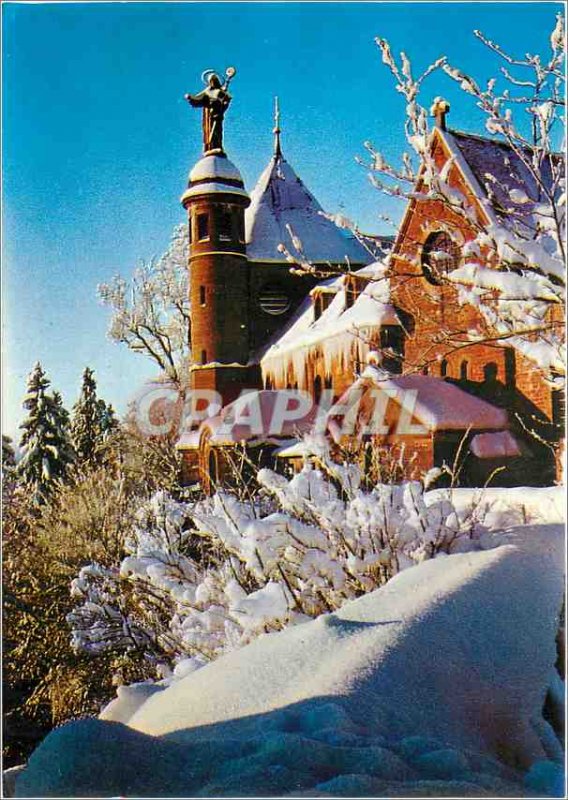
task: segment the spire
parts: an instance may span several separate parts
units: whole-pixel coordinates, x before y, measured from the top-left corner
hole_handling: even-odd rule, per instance
[[[278,97],[276,96],[274,99],[274,123],[275,123],[273,131],[274,135],[274,156],[277,160],[282,158],[282,154],[280,138],[281,131],[280,126],[280,113]]]

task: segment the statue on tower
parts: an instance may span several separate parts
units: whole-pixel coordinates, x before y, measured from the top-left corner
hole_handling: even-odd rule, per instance
[[[216,72],[208,70],[203,73],[202,77],[207,87],[196,95],[186,94],[184,97],[192,107],[199,107],[203,108],[202,117],[203,142],[204,154],[223,154],[223,120],[232,98],[227,90],[230,82],[236,73],[234,66],[226,69],[226,81],[221,85],[221,80]]]

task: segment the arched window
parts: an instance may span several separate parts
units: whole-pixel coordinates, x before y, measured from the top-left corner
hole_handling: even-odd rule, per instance
[[[322,389],[322,381],[321,376],[317,375],[314,380],[314,398],[316,403],[318,403],[321,397]]]
[[[460,367],[460,380],[464,380],[462,381],[468,380],[468,375],[469,365],[467,360],[465,360],[461,362]]]
[[[445,358],[441,363],[440,368],[440,373],[441,377],[446,377],[448,372],[448,362]]]
[[[207,357],[206,350],[203,349],[201,352],[201,364],[206,364],[207,362]]]
[[[209,481],[213,484],[217,483],[218,479],[218,474],[217,455],[212,448],[209,453],[208,464],[208,475]]]
[[[206,303],[206,287],[202,285],[202,286],[199,287],[199,293],[200,305],[205,307]]]
[[[484,365],[483,369],[484,375],[484,381],[492,383],[496,381],[498,376],[498,365],[494,362],[489,362]]]
[[[423,246],[421,261],[424,277],[431,283],[435,285],[443,284],[445,275],[458,267],[460,259],[461,253],[459,245],[444,231],[438,231],[429,234]]]

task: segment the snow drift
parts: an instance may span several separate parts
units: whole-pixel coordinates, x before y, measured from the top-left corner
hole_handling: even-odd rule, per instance
[[[563,792],[558,780],[561,746],[541,714],[546,692],[554,681],[555,639],[563,588],[562,526],[549,524],[514,528],[500,535],[491,549],[437,558],[399,574],[384,587],[310,623],[263,637],[163,689],[127,688],[97,719],[73,722],[52,733],[38,749],[17,784],[17,796],[217,796],[221,795],[458,796],[522,796],[524,774],[528,769],[539,792]]]

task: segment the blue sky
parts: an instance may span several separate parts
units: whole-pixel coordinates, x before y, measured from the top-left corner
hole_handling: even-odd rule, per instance
[[[202,70],[236,65],[238,73],[232,84],[233,102],[226,121],[226,149],[251,188],[271,155],[272,97],[280,95],[284,154],[327,210],[341,210],[367,230],[384,231],[379,213],[401,214],[372,188],[355,158],[369,139],[392,158],[403,149],[403,102],[382,62],[373,37],[387,38],[395,52],[405,50],[419,71],[441,54],[482,81],[496,73],[500,62],[471,35],[476,27],[514,53],[548,52],[548,39],[559,3],[286,3],[4,3],[3,8],[3,90],[4,166],[3,273],[4,430],[16,434],[27,373],[39,358],[69,406],[75,401],[82,371],[87,364],[95,369],[101,395],[121,409],[153,371],[150,363],[107,340],[108,311],[98,305],[96,286],[119,272],[127,276],[138,261],[162,254],[174,226],[184,220],[179,198],[201,145],[199,115],[183,101],[183,93],[199,90]],[[452,102],[450,126],[482,133],[480,118],[472,102],[444,76],[436,76],[425,88],[424,102],[441,93]]]

